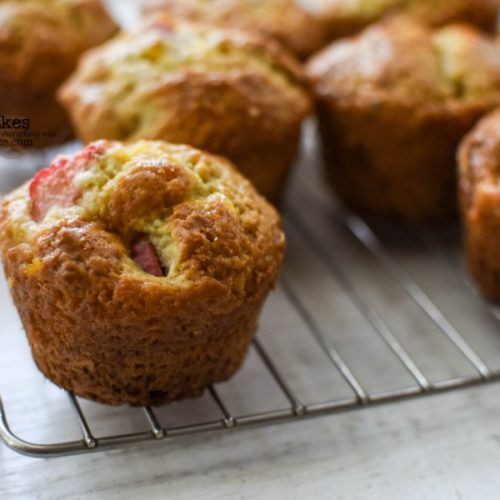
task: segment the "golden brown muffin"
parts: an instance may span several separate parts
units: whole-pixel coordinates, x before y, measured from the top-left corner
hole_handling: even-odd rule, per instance
[[[500,103],[500,44],[465,25],[452,25],[436,30],[426,28],[407,18],[393,18],[367,29],[359,37],[332,45],[312,60],[308,67],[311,83],[317,95],[317,106],[326,170],[336,192],[345,203],[359,211],[412,220],[449,217],[456,210],[456,150],[460,141],[480,117]]]
[[[229,378],[240,367],[254,332],[263,302],[276,283],[285,245],[278,214],[226,160],[186,146],[144,141],[127,145],[116,142],[100,141],[87,146],[80,154],[56,159],[50,168],[40,172],[32,181],[5,198],[0,211],[0,248],[9,285],[24,325],[37,366],[53,382],[77,395],[110,404],[153,405],[201,394],[206,386]]]
[[[474,25],[483,30],[491,32],[495,30],[499,5],[497,0],[311,0],[317,6],[318,14],[329,27],[329,35],[332,40],[352,35],[385,16],[397,14],[407,15],[422,23],[432,26],[440,26],[455,22],[466,22]]]
[[[462,214],[465,230],[465,239],[470,270],[486,297],[500,304],[500,108],[483,119],[462,143],[459,154],[460,170],[460,193]]]
[[[61,90],[60,97],[71,115],[79,137],[86,142],[101,138],[132,141],[140,139],[160,139],[176,143],[185,143],[230,158],[267,198],[276,201],[279,197],[288,171],[296,152],[302,121],[310,111],[311,104],[298,63],[274,44],[241,32],[188,23],[173,23],[161,16],[133,32],[123,34],[85,56],[77,71]]]
[[[11,145],[22,138],[31,139],[35,148],[58,142],[68,137],[70,130],[68,117],[55,98],[56,90],[75,68],[79,57],[84,51],[101,43],[113,35],[118,30],[104,10],[99,0],[0,0],[0,112],[3,117],[1,122],[0,137]],[[28,119],[17,128],[13,122],[17,119]]]
[[[286,46],[301,59],[305,59],[328,43],[328,35],[324,21],[312,11],[306,8],[306,3],[299,0],[143,0],[144,9],[145,13],[164,12],[173,17],[198,22],[207,22],[231,28],[237,28],[271,37]]]

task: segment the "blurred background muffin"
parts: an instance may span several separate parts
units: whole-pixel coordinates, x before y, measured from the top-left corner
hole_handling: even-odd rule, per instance
[[[483,30],[494,31],[497,19],[497,13],[500,6],[497,0],[303,0],[313,3],[319,15],[329,27],[329,36],[331,40],[353,35],[369,25],[387,15],[398,14],[405,14],[420,22],[432,26],[439,26],[457,21],[470,23]]]
[[[0,130],[1,145],[16,147],[16,143],[22,147],[22,138],[34,141],[30,146],[40,147],[59,142],[67,138],[70,133],[70,124],[66,114],[55,98],[56,90],[75,68],[79,57],[84,51],[101,43],[109,38],[116,32],[117,28],[98,0],[1,0],[0,5],[0,112],[2,116],[2,126]]]
[[[500,303],[500,108],[483,119],[464,141],[460,149],[459,159],[460,165],[460,186],[461,206],[465,232],[465,238],[469,268],[484,294],[490,299]]]
[[[228,161],[185,146],[168,144],[160,141],[126,144],[101,140],[72,155],[60,157],[0,203],[0,248],[11,291],[22,320],[38,367],[54,383],[80,396],[111,404],[152,405],[201,395],[207,385],[228,379],[241,365],[255,331],[262,304],[277,281],[285,244],[278,213]]]
[[[60,98],[70,114],[79,137],[85,142],[101,138],[131,141],[139,139],[161,139],[176,143],[184,143],[230,158],[267,198],[275,201],[279,198],[287,173],[296,153],[302,121],[310,112],[311,104],[300,66],[295,60],[273,42],[242,32],[183,22],[173,23],[161,15],[134,31],[122,34],[103,46],[88,53],[83,59],[77,71],[61,89]]]
[[[143,0],[143,7],[146,14],[157,12],[163,12],[173,17],[195,21],[212,23],[231,28],[238,28],[272,37],[283,44],[295,53],[299,58],[304,59],[324,46],[328,42],[326,27],[322,19],[306,7],[308,3],[297,0]]]
[[[465,25],[452,25],[438,29],[427,28],[406,17],[397,17],[374,25],[355,38],[334,44],[315,57],[308,66],[311,84],[317,96],[317,106],[326,171],[335,191],[346,204],[359,211],[412,220],[449,217],[454,211],[456,206],[456,150],[460,141],[481,116],[500,104],[500,44]]]

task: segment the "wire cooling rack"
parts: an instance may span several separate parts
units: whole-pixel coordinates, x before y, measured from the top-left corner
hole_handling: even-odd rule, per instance
[[[27,346],[4,282],[0,297],[0,306],[8,328],[0,343],[0,388],[5,396],[0,408],[0,434],[5,444],[17,452],[35,457],[61,456],[99,451],[134,443],[165,440],[190,434],[234,430],[254,425],[272,424],[372,406],[500,380],[500,358],[499,311],[480,298],[466,276],[459,245],[459,228],[454,226],[414,227],[387,225],[357,217],[336,207],[322,183],[312,140],[306,140],[296,174],[291,186],[285,217],[289,248],[282,279],[264,311],[260,329],[245,365],[239,374],[229,382],[210,387],[203,398],[157,408],[112,408],[82,400],[53,386],[40,375],[31,362]]]

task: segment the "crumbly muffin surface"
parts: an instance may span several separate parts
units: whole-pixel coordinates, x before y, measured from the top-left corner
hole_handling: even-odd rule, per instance
[[[481,36],[478,32],[464,25],[452,25],[433,31],[429,30],[407,18],[397,18],[371,28],[358,38],[331,46],[314,58],[308,66],[318,94],[328,99],[366,100],[374,104],[378,102],[397,102],[418,105],[427,108],[449,104],[458,106],[500,99],[500,45],[492,39]]]
[[[327,41],[325,26],[322,19],[307,8],[307,3],[294,0],[184,0],[148,0],[143,3],[146,13],[162,11],[176,18],[213,23],[232,28],[239,28],[264,34],[281,42],[301,58],[305,58],[321,48]]]
[[[433,26],[440,26],[454,22],[468,22],[482,29],[491,31],[495,29],[498,6],[496,0],[325,0],[311,0],[323,18],[327,19],[330,25],[331,35],[334,39],[351,35],[355,33],[386,15],[401,14],[406,15],[422,23]]]
[[[241,290],[245,288],[246,282],[261,267],[260,257],[282,240],[277,215],[264,202],[254,195],[249,183],[233,170],[228,162],[187,147],[156,142],[143,141],[125,146],[119,143],[102,141],[90,145],[81,154],[74,157],[57,159],[47,171],[42,171],[29,186],[23,187],[3,203],[2,244],[7,248],[26,243],[33,245],[40,236],[56,227],[83,221],[96,225],[120,237],[124,244],[121,266],[124,272],[146,274],[130,260],[128,248],[138,235],[146,235],[155,248],[162,268],[166,270],[166,284],[181,284],[190,279],[197,279],[204,269],[196,254],[190,254],[191,246],[199,235],[188,228],[198,217],[199,229],[208,231],[203,248],[214,255],[209,267],[216,276],[226,278]],[[211,257],[200,253],[199,257],[203,259]],[[144,279],[157,279],[145,274]]]
[[[136,32],[123,34],[86,57],[75,76],[68,83],[61,93],[63,102],[70,103],[76,98],[84,104],[99,105],[106,138],[131,140],[159,135],[166,122],[176,122],[176,108],[162,105],[181,83],[191,78],[194,87],[202,81],[209,85],[222,87],[224,83],[246,79],[246,83],[237,89],[240,99],[247,99],[247,105],[254,107],[247,110],[248,119],[258,119],[265,111],[274,116],[284,112],[291,117],[298,116],[302,117],[309,104],[302,87],[300,70],[291,58],[254,38],[235,31],[216,30],[204,25],[185,23],[172,23],[164,18],[158,18]],[[93,139],[99,132],[99,124],[91,123],[88,127],[83,123],[77,123],[84,139]],[[113,115],[116,125],[108,129],[107,115]],[[286,111],[286,106],[295,101],[297,108]],[[193,88],[193,98],[197,97],[197,89]],[[250,79],[256,86],[253,90],[250,86]],[[218,102],[211,102],[214,107],[218,107]]]

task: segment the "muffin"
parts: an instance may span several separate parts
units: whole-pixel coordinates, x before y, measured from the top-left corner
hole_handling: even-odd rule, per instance
[[[500,44],[466,25],[451,25],[438,29],[427,28],[409,18],[392,18],[371,27],[355,38],[334,44],[315,57],[308,65],[309,80],[317,96],[317,108],[326,173],[336,193],[350,207],[358,211],[407,220],[445,219],[456,211],[456,150],[461,139],[474,125],[479,118],[500,104]]]
[[[59,157],[31,181],[3,199],[0,215],[0,248],[10,289],[28,337],[34,359],[40,370],[56,384],[80,396],[108,404],[155,405],[201,394],[207,385],[228,379],[241,365],[255,331],[258,315],[270,290],[275,286],[285,245],[278,214],[226,160],[189,147],[156,141],[126,144],[98,140],[74,156]]]
[[[483,30],[492,32],[495,30],[499,5],[497,0],[354,0],[313,0],[313,4],[317,6],[320,16],[328,26],[330,40],[353,35],[384,16],[398,14],[404,14],[410,16],[418,21],[431,26],[440,26],[455,22],[466,22],[474,25]]]
[[[79,57],[84,51],[101,43],[116,33],[116,26],[106,13],[99,0],[0,0],[0,110],[2,117],[0,136],[3,146],[23,145],[23,140],[32,141],[32,146],[39,147],[62,141],[70,135],[70,125],[66,113],[56,100],[55,95],[56,90],[75,68]]]
[[[459,154],[460,172],[460,190],[461,206],[465,232],[465,238],[469,267],[472,274],[485,296],[500,304],[500,108],[496,111],[484,118],[462,143]]]
[[[77,71],[61,89],[60,98],[70,114],[79,137],[86,143],[100,138],[131,141],[146,139],[188,144],[230,158],[265,196],[274,201],[278,200],[288,171],[295,155],[303,119],[310,112],[311,102],[300,66],[295,60],[274,43],[242,32],[189,23],[174,23],[162,16],[153,19],[133,32],[124,33],[84,57]]]
[[[143,0],[144,13],[148,14],[158,12],[164,12],[173,17],[198,22],[207,22],[226,27],[237,28],[271,37],[284,45],[294,52],[298,58],[305,59],[328,43],[328,36],[324,20],[306,7],[307,3],[302,3],[298,0],[147,0]]]

